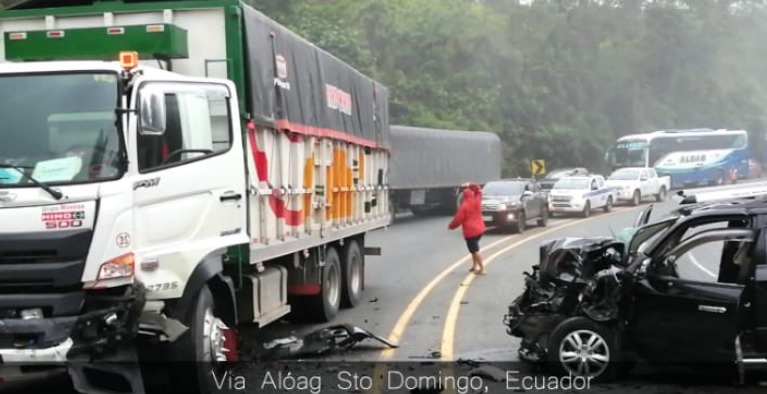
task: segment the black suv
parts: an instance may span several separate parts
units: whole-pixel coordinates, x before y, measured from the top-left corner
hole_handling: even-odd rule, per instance
[[[488,182],[483,188],[482,213],[485,223],[502,229],[510,228],[517,232],[523,232],[526,226],[526,222],[531,219],[538,219],[538,226],[546,226],[549,217],[548,206],[548,194],[542,191],[537,181],[533,179],[519,179],[508,179]]]
[[[590,175],[589,171],[585,168],[567,168],[559,169],[552,171],[547,174],[545,178],[540,181],[540,184],[543,190],[551,190],[556,182],[561,178],[565,177],[578,176],[585,176]]]
[[[728,368],[737,373],[742,384],[747,367],[767,368],[767,197],[703,203],[690,199],[685,204],[659,220],[649,222],[652,205],[641,214],[632,228],[626,229],[616,237],[565,238],[548,241],[540,247],[540,263],[525,277],[526,289],[510,306],[504,321],[510,335],[522,338],[519,354],[523,360],[546,362],[565,374],[586,375],[598,380],[610,380],[639,360],[688,365]]]

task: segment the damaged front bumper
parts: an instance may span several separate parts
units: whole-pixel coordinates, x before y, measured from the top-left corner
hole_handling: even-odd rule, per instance
[[[74,361],[106,359],[119,353],[120,348],[126,345],[132,345],[138,331],[140,317],[146,301],[146,291],[139,283],[124,287],[90,292],[82,299],[82,314],[75,316],[42,317],[25,319],[17,318],[0,319],[0,362],[6,371],[10,366],[26,364],[63,364]],[[4,307],[8,308],[9,304],[5,303]]]
[[[518,353],[521,359],[534,362],[541,362],[547,359],[548,338],[562,322],[573,316],[586,316],[596,321],[606,321],[616,319],[619,313],[618,301],[620,297],[620,286],[623,256],[623,244],[610,238],[601,237],[597,238],[567,238],[554,240],[544,243],[540,248],[540,265],[533,266],[533,272],[525,272],[525,291],[509,305],[508,312],[504,315],[503,322],[510,336],[522,338]]]

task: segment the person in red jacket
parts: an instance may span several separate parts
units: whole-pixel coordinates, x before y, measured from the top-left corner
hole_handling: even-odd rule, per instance
[[[459,208],[455,216],[448,226],[449,230],[454,230],[460,226],[468,248],[473,260],[473,266],[470,272],[485,275],[484,262],[480,252],[479,242],[486,229],[481,213],[482,189],[477,185],[469,183],[462,186],[462,195],[463,199]]]

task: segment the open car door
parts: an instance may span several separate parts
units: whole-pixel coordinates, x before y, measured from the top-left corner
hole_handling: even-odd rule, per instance
[[[748,228],[718,228],[699,232],[682,241],[678,245],[665,248],[661,255],[653,256],[643,279],[638,282],[634,289],[633,313],[630,318],[631,337],[635,340],[644,357],[657,361],[680,362],[732,362],[736,359],[735,342],[741,330],[745,316],[742,297],[745,287],[742,283],[720,283],[715,275],[705,268],[698,260],[710,263],[710,257],[716,253],[715,246],[719,245],[722,260],[715,264],[733,263],[737,265],[750,265],[754,246],[755,232]],[[680,278],[677,263],[684,263],[683,257],[689,258],[691,263],[708,272],[710,281]],[[732,244],[738,244],[738,248],[733,252]],[[697,259],[690,253],[696,253]]]

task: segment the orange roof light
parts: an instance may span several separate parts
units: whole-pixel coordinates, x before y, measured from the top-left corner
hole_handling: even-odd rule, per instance
[[[123,51],[119,53],[119,61],[121,66],[126,70],[130,70],[138,66],[139,60],[138,53],[134,51]]]

